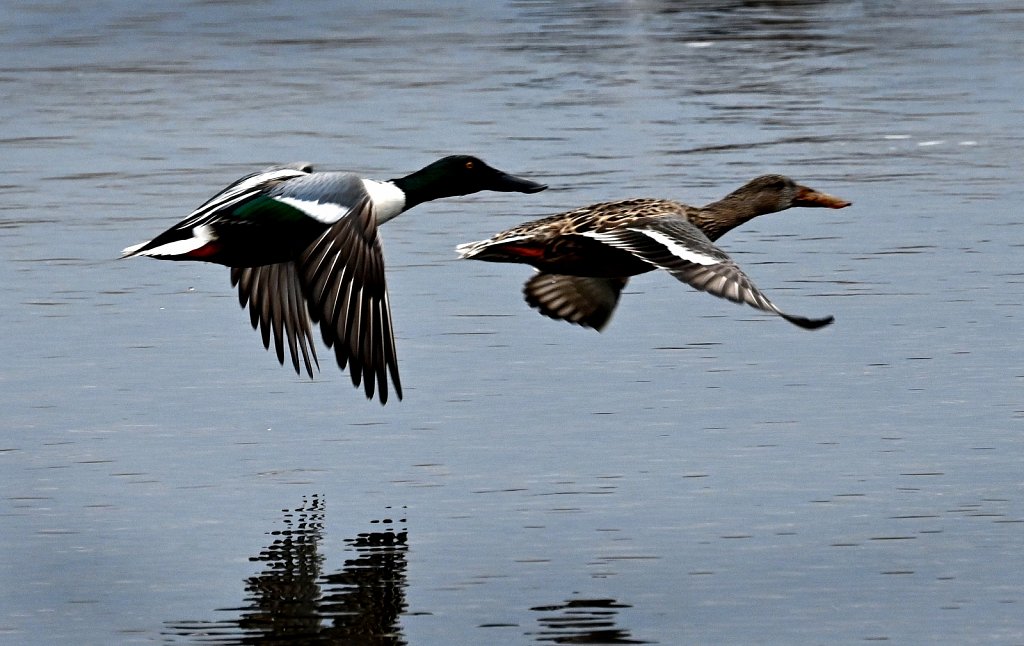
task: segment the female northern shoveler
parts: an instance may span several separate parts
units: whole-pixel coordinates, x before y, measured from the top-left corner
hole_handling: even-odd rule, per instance
[[[381,403],[386,404],[388,371],[397,397],[402,398],[378,226],[421,202],[487,190],[534,193],[545,189],[544,185],[504,173],[471,156],[448,156],[404,177],[383,182],[341,172],[313,172],[312,166],[302,163],[270,168],[241,178],[192,212],[187,218],[150,241],[124,249],[123,256],[150,256],[161,259],[206,261],[231,266],[232,285],[238,285],[241,306],[248,305],[253,328],[260,328],[265,346],[269,349],[271,329],[279,362],[284,363],[284,338],[298,374],[300,352],[308,375],[313,376],[312,364],[318,364],[310,326],[318,321],[325,344],[334,349],[338,365],[344,370],[350,362],[352,383],[358,387],[363,380],[367,399],[373,398],[376,384]]]
[[[463,258],[529,264],[539,270],[523,287],[527,302],[548,317],[600,330],[608,323],[629,277],[659,268],[699,290],[774,313],[805,329],[815,329],[830,324],[834,318],[811,319],[784,313],[762,294],[729,256],[711,243],[729,230],[760,215],[784,210],[795,206],[843,208],[851,202],[804,187],[781,175],[766,175],[754,179],[721,200],[699,208],[669,200],[637,199],[600,203],[523,224],[481,241],[463,244],[456,248]]]

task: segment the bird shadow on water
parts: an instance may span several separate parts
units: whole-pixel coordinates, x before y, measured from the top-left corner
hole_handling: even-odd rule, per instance
[[[218,611],[237,613],[234,617],[219,621],[166,621],[165,636],[194,643],[239,644],[372,644],[400,646],[408,643],[401,634],[398,619],[406,607],[407,531],[394,529],[395,520],[389,518],[373,521],[383,526],[379,531],[364,532],[345,540],[346,549],[355,552],[338,572],[323,573],[325,556],[319,551],[323,540],[324,500],[312,494],[297,509],[284,511],[284,529],[268,532],[275,540],[251,561],[264,564],[263,571],[245,580],[247,597],[243,606]]]
[[[409,644],[398,621],[408,607],[405,596],[408,544],[407,528],[395,529],[405,518],[383,518],[370,523],[382,525],[378,531],[363,532],[344,540],[347,551],[355,552],[337,572],[325,573],[323,552],[325,507],[324,499],[316,494],[304,498],[299,508],[283,511],[283,529],[269,531],[275,540],[250,561],[262,564],[262,571],[245,580],[246,599],[243,606],[216,610],[234,615],[224,620],[168,620],[162,633],[166,642],[230,645],[311,644],[402,646]],[[618,609],[630,607],[610,598],[573,598],[563,602],[529,608],[540,615],[536,617],[540,629],[524,633],[539,643],[576,644],[634,644],[657,643],[634,639],[628,631],[615,625]]]

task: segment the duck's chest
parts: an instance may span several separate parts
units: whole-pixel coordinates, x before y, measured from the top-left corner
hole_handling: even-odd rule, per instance
[[[363,179],[363,186],[372,203],[377,223],[382,224],[395,217],[405,210],[406,202],[406,196],[404,192],[392,183],[373,180]]]

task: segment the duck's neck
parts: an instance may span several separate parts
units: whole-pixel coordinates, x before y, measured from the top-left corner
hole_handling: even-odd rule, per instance
[[[715,240],[731,230],[759,216],[776,211],[775,207],[750,199],[750,195],[743,195],[736,191],[717,201],[703,206],[690,216],[690,220],[702,230],[711,240]]]
[[[407,210],[417,205],[429,201],[466,194],[453,189],[449,183],[441,181],[437,172],[429,166],[403,177],[390,180],[390,183],[399,188],[405,194],[405,205],[403,210]]]

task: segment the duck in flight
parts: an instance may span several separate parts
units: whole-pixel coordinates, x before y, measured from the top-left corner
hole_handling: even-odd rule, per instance
[[[739,266],[713,242],[730,230],[758,216],[797,207],[845,208],[851,202],[805,187],[782,175],[759,176],[720,200],[700,208],[664,199],[633,199],[595,204],[519,225],[485,240],[459,245],[456,249],[463,259],[530,264],[539,271],[524,284],[526,302],[548,317],[600,330],[609,322],[629,277],[661,268],[682,282],[710,294],[767,311],[805,329],[817,329],[833,322],[833,317],[810,318],[784,313],[755,286]]]
[[[348,368],[354,386],[363,385],[367,399],[374,398],[375,389],[382,405],[388,400],[388,374],[397,398],[402,396],[378,226],[423,202],[484,191],[537,193],[547,186],[499,171],[471,155],[446,156],[411,174],[388,181],[365,179],[348,172],[315,172],[310,164],[299,163],[269,168],[237,180],[192,212],[189,216],[152,240],[123,249],[123,257],[148,256],[161,259],[203,261],[230,266],[232,284],[238,287],[240,304],[248,307],[253,328],[261,330],[264,346],[269,349],[272,335],[278,359],[283,365],[286,343],[295,372],[300,373],[300,358],[311,379],[314,365],[319,367],[310,326],[318,322],[325,345],[333,348],[340,369]]]

